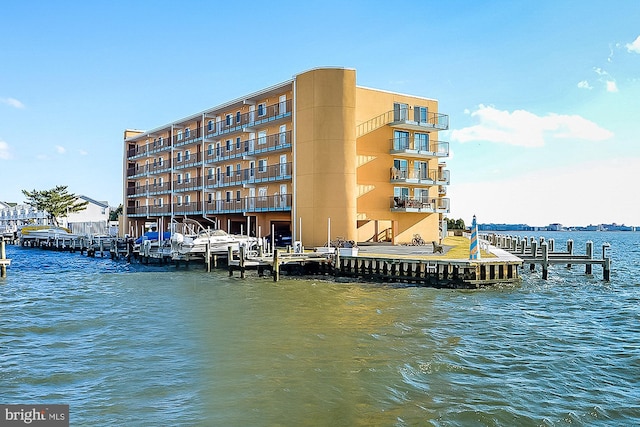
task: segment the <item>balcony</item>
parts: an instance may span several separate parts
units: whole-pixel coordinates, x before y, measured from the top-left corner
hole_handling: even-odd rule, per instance
[[[271,165],[263,169],[259,167],[255,168],[243,169],[239,171],[231,171],[230,175],[222,174],[215,176],[211,175],[207,177],[207,188],[218,188],[242,185],[248,187],[261,183],[287,180],[291,180],[292,176],[292,162],[287,163]]]
[[[174,191],[178,192],[189,191],[194,191],[201,190],[203,181],[202,177],[191,177],[178,180],[174,180]]]
[[[241,141],[239,145],[233,141],[228,145],[221,145],[216,147],[212,147],[207,150],[205,157],[205,163],[211,163],[229,160],[236,158],[248,158],[260,154],[268,152],[273,152],[281,150],[287,150],[291,148],[291,131],[269,135],[264,138],[258,138]]]
[[[424,141],[416,139],[402,138],[394,138],[390,140],[390,154],[401,155],[412,158],[434,158],[449,157],[449,143],[440,141]]]
[[[390,112],[389,112],[392,116],[389,123],[390,127],[399,127],[405,129],[410,129],[420,131],[424,131],[435,130],[433,131],[446,130],[449,128],[449,116],[444,114],[429,112],[425,110],[411,107],[405,108],[397,108]]]
[[[202,133],[202,129],[198,127],[193,129],[185,128],[184,130],[180,129],[180,132],[174,132],[173,139],[173,146],[176,147],[184,146],[193,143],[197,142],[201,139]]]
[[[206,203],[206,214],[246,213],[244,212],[264,212],[291,211],[292,201],[292,194],[276,194],[278,195],[251,197],[247,197],[239,199],[227,200],[214,200]]]
[[[260,108],[256,111],[252,111],[241,114],[239,118],[235,115],[231,114],[223,120],[211,124],[211,127],[206,129],[205,139],[209,139],[234,132],[249,132],[253,131],[253,127],[262,126],[268,123],[272,124],[286,119],[291,117],[292,99],[288,100]]]
[[[392,212],[424,213],[449,213],[449,198],[412,198],[405,196],[395,196],[390,198],[390,208]]]
[[[403,168],[399,169],[392,167],[390,171],[391,177],[389,182],[396,183],[421,184],[424,185],[449,185],[450,179],[449,180],[450,174],[449,170],[425,170],[405,169]]]
[[[202,153],[196,152],[197,153],[182,154],[173,158],[173,165],[176,170],[181,169],[192,167],[200,166],[202,163]]]

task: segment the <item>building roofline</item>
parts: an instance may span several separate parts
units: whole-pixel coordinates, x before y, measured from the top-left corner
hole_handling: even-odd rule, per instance
[[[410,94],[399,92],[381,89],[368,87],[366,86],[356,85],[357,88],[376,91],[403,96],[407,96],[408,97],[425,99],[436,102],[438,102],[438,100],[434,98],[419,96],[414,94]]]
[[[78,195],[77,197],[94,204],[105,208],[109,207],[108,203],[98,201],[87,196],[82,195]]]
[[[135,130],[143,133],[125,139],[125,142],[137,140],[144,138],[156,132],[162,131],[176,124],[178,124],[193,120],[198,118],[205,114],[220,110],[248,99],[254,98],[272,91],[276,89],[284,87],[293,83],[293,79],[289,79],[284,81],[260,90],[234,99],[213,107],[208,108],[199,112],[182,118],[178,120],[172,121],[163,125],[147,131],[141,130]]]

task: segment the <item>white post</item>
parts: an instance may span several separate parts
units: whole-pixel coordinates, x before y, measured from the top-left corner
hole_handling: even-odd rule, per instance
[[[247,215],[247,237],[249,237],[250,231],[250,217],[251,216]]]
[[[331,226],[331,220],[329,216],[328,220],[327,233],[327,248],[331,247],[330,246]]]
[[[227,221],[227,233],[230,233],[231,232],[230,227],[230,217]]]

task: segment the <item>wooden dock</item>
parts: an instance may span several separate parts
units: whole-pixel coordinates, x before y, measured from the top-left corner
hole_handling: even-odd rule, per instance
[[[446,288],[476,288],[488,285],[517,283],[520,279],[518,270],[522,265],[522,259],[496,248],[497,257],[480,260],[468,260],[439,258],[435,259],[411,258],[390,255],[386,256],[350,256],[340,255],[340,251],[328,253],[324,252],[308,252],[294,253],[290,251],[275,251],[271,254],[260,255],[247,254],[242,247],[239,254],[228,254],[228,268],[230,277],[236,271],[240,271],[240,277],[245,277],[246,270],[257,269],[260,276],[267,270],[271,271],[274,282],[279,280],[281,270],[285,269],[292,273],[349,278],[380,283],[404,283],[413,285]]]
[[[7,274],[7,267],[11,264],[11,260],[6,258],[6,250],[5,241],[4,236],[0,237],[0,278],[6,278]]]
[[[542,267],[542,278],[547,280],[549,265],[565,265],[570,268],[575,264],[585,265],[585,274],[592,274],[592,265],[598,265],[602,267],[604,281],[610,281],[611,259],[608,255],[609,243],[603,243],[602,248],[602,258],[594,258],[594,251],[593,242],[587,240],[584,255],[574,253],[574,241],[569,239],[566,243],[566,250],[560,250],[556,251],[554,238],[547,240],[542,237],[538,238],[491,234],[482,236],[492,244],[503,249],[522,259],[524,264],[529,264],[531,271],[535,271],[536,263]]]

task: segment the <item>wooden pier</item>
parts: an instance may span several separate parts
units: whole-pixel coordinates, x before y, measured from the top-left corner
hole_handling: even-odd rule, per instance
[[[440,258],[435,259],[411,258],[390,255],[386,256],[344,256],[338,251],[330,253],[322,252],[308,252],[294,253],[290,251],[275,251],[271,254],[263,255],[247,254],[242,246],[238,256],[228,253],[228,268],[230,277],[236,271],[240,271],[240,277],[245,277],[246,270],[257,269],[260,276],[266,270],[271,271],[274,281],[279,281],[281,269],[308,275],[323,275],[356,279],[380,283],[404,283],[413,285],[446,288],[476,288],[488,285],[517,283],[520,279],[518,271],[522,264],[522,259],[496,248],[497,257],[480,260],[467,260]]]
[[[4,236],[0,237],[0,278],[6,278],[7,274],[7,267],[11,264],[11,260],[6,258],[6,250],[5,241]]]
[[[525,237],[492,234],[482,236],[493,245],[504,249],[522,259],[524,264],[529,264],[531,271],[535,271],[536,263],[542,267],[542,278],[547,280],[549,265],[566,265],[567,268],[571,268],[573,264],[580,264],[585,265],[585,274],[592,274],[592,265],[601,265],[603,272],[603,280],[610,281],[611,259],[608,255],[609,243],[603,243],[602,248],[602,258],[594,258],[594,251],[593,242],[587,240],[584,255],[574,253],[574,241],[569,239],[566,243],[566,250],[556,251],[554,239],[545,240],[542,236],[538,239]]]

